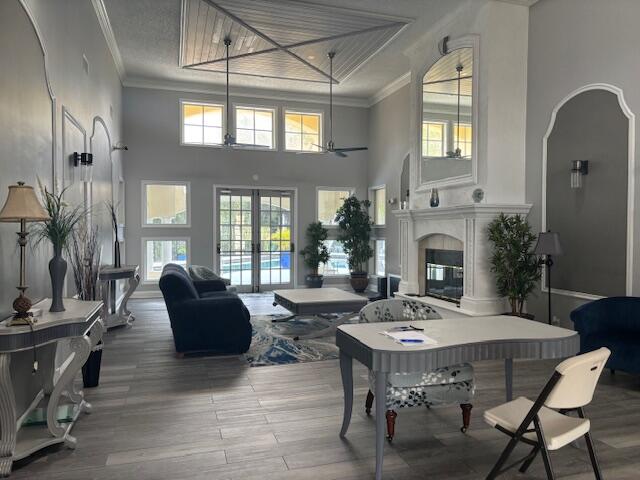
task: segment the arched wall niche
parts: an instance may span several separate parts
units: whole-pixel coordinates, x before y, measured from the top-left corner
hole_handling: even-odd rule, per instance
[[[110,133],[106,124],[99,115],[93,118],[93,128],[89,143],[90,151],[93,155],[93,178],[91,183],[89,196],[93,205],[91,212],[92,225],[98,226],[102,249],[102,264],[111,264],[113,260],[113,244],[114,238],[111,219],[107,204],[115,201],[113,197],[113,167],[111,154],[113,145]]]
[[[575,90],[559,102],[553,110],[548,129],[543,139],[542,230],[548,229],[559,232],[564,254],[555,258],[552,274],[552,291],[559,294],[586,299],[617,295],[630,295],[632,290],[633,254],[633,225],[635,145],[635,116],[628,106],[621,88],[608,84],[590,84]],[[577,190],[570,187],[571,160],[589,160],[589,173],[583,177],[583,186]],[[543,290],[548,282],[543,278]]]
[[[47,52],[40,32],[26,3],[18,0],[5,0],[0,3],[0,64],[11,67],[3,69],[0,79],[0,152],[0,204],[4,204],[8,186],[22,180],[38,189],[38,180],[50,190],[54,190],[57,170],[55,161],[56,141],[56,99],[50,84],[47,66]],[[0,269],[0,316],[4,318],[9,315],[12,302],[17,293],[13,287],[19,283],[19,266],[17,261],[16,224],[0,223],[0,263],[4,268]],[[28,247],[27,266],[28,296],[34,300],[47,296],[50,289],[47,267],[47,263],[51,253],[49,245],[43,244],[37,248]]]

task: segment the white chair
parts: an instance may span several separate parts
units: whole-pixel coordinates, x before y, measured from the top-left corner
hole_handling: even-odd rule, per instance
[[[601,480],[602,478],[590,433],[590,421],[585,418],[583,407],[591,402],[600,375],[611,353],[606,347],[568,359],[559,364],[535,402],[523,397],[517,399],[486,411],[483,417],[487,423],[511,437],[511,439],[486,479],[492,479],[521,463],[520,472],[525,473],[539,452],[542,456],[547,476],[551,480],[555,478],[550,458],[549,451],[558,449],[584,436],[596,479]],[[532,451],[526,456],[506,467],[505,463],[519,441],[532,446]],[[578,418],[566,415],[573,411],[577,412]]]
[[[472,406],[471,401],[475,393],[474,372],[472,365],[465,363],[438,368],[430,372],[400,373],[389,375],[386,388],[386,405],[387,439],[392,441],[395,431],[395,421],[398,409],[423,405],[427,407],[444,405],[459,404],[462,410],[463,424],[461,431],[465,433],[469,426]],[[369,303],[360,312],[360,323],[428,320],[441,318],[439,314],[428,305],[419,302],[397,299],[389,299]],[[375,381],[374,375],[369,371],[369,390],[366,401],[365,410],[369,415],[374,401]]]

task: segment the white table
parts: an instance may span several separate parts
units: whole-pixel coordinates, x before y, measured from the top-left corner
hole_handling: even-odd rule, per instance
[[[52,313],[48,311],[51,303],[50,299],[45,299],[32,307],[42,311],[42,315],[34,318],[33,334],[28,325],[8,326],[6,320],[0,322],[0,476],[10,475],[13,462],[51,445],[62,443],[73,449],[77,440],[69,434],[81,412],[91,412],[91,405],[84,400],[83,392],[75,389],[74,380],[93,348],[101,339],[104,329],[100,318],[103,302],[64,299],[66,312]],[[21,428],[28,415],[43,402],[46,407],[46,425]],[[72,422],[63,424],[59,423],[57,415],[61,397],[66,397],[74,406]],[[57,369],[55,361],[57,348],[60,342],[68,343],[70,354]],[[39,370],[32,375],[33,349],[35,343]]]
[[[336,288],[330,287],[326,288],[290,289],[274,290],[274,306],[279,305],[292,312],[291,316],[274,320],[278,322],[287,321],[299,316],[318,316],[337,313],[342,315],[333,321],[332,326],[317,332],[295,338],[295,340],[317,338],[334,333],[338,326],[344,323],[368,303],[368,298]]]
[[[139,265],[124,265],[120,267],[102,267],[99,273],[99,279],[101,283],[101,290],[102,298],[105,303],[107,311],[103,320],[107,328],[132,324],[130,323],[136,319],[127,307],[127,302],[136,289],[140,282]],[[126,293],[117,306],[117,297],[116,284],[117,280],[127,280],[128,286]]]
[[[505,384],[507,401],[512,400],[512,371],[514,358],[541,359],[561,358],[575,355],[579,350],[579,334],[574,331],[512,316],[491,316],[489,317],[461,318],[404,322],[376,323],[345,325],[339,327],[336,334],[336,343],[340,350],[340,364],[344,395],[344,414],[340,437],[346,436],[351,417],[353,402],[353,382],[352,359],[356,359],[373,371],[376,379],[375,397],[376,421],[376,479],[381,480],[385,434],[385,388],[389,373],[402,373],[423,372],[458,363],[486,360],[505,360]],[[390,328],[410,324],[424,329],[425,335],[437,341],[437,345],[427,346],[404,346],[379,333]]]

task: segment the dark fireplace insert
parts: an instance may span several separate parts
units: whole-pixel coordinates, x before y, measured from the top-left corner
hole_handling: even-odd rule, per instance
[[[427,247],[426,252],[426,268],[425,295],[430,296],[459,304],[461,298],[463,294],[463,252],[458,250],[432,249]]]

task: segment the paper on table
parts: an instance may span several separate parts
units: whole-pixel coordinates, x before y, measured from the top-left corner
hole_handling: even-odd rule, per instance
[[[408,331],[384,331],[380,333],[391,338],[397,342],[405,346],[437,345],[437,341],[427,336],[420,331],[410,330]]]

